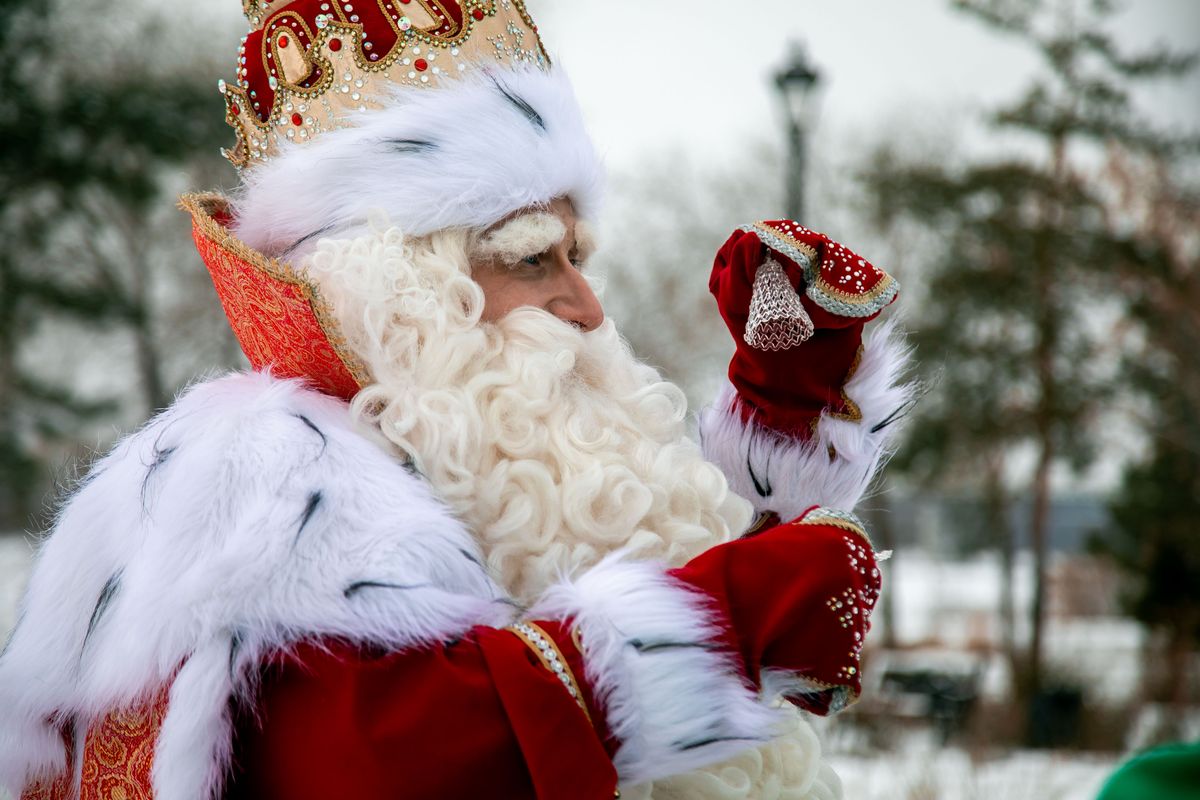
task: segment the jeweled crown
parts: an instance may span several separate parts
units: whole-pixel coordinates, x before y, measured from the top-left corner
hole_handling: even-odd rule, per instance
[[[355,113],[377,108],[398,86],[419,89],[454,80],[467,71],[489,64],[549,66],[537,29],[522,0],[243,0],[243,7],[252,27],[239,48],[236,82],[218,84],[226,102],[226,120],[237,132],[237,145],[224,153],[239,170],[276,155],[282,142],[303,143],[329,130],[347,126]]]

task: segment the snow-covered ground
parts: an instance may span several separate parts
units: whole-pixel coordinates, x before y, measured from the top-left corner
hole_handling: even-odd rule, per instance
[[[913,753],[902,747],[899,752],[877,753],[862,757],[831,755],[831,763],[843,781],[845,800],[1094,800],[1105,780],[1119,762],[1115,759],[1095,759],[1051,753],[1019,751],[992,760],[975,761],[964,751],[956,748],[918,749]]]
[[[983,554],[967,560],[948,560],[915,547],[898,552],[884,564],[884,593],[894,604],[898,643],[905,647],[926,645],[965,655],[999,649],[1003,637],[998,613],[1003,574],[996,554]],[[1077,589],[1071,582],[1072,568],[1079,569],[1069,556],[1054,554],[1051,561],[1044,646],[1045,665],[1051,676],[1086,687],[1088,702],[1121,703],[1138,693],[1145,631],[1136,621],[1110,613],[1072,614],[1061,613]],[[1014,573],[1014,599],[1017,642],[1027,642],[1030,634],[1028,623],[1033,584],[1033,564],[1029,552],[1018,556]],[[998,657],[988,660],[983,686],[985,695],[994,700],[1008,693],[1010,682],[1005,661]],[[870,638],[877,643],[882,639],[878,630]]]

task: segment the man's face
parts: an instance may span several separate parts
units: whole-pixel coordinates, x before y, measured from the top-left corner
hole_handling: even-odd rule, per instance
[[[499,223],[486,233],[477,252],[472,259],[472,276],[483,289],[485,304],[482,321],[497,322],[515,308],[526,306],[537,307],[585,331],[595,330],[604,320],[604,313],[599,301],[582,273],[583,264],[591,254],[593,246],[585,226],[578,222],[569,199],[557,199],[544,209],[524,210]]]

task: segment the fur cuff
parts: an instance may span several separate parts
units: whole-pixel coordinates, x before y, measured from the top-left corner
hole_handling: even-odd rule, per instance
[[[727,383],[714,405],[702,411],[700,418],[700,435],[705,456],[723,470],[733,490],[751,502],[759,513],[774,512],[784,520],[792,520],[814,505],[848,509],[855,508],[893,447],[899,418],[914,395],[914,385],[902,380],[912,353],[892,320],[876,327],[864,339],[862,360],[843,390],[861,411],[862,419],[853,422],[824,412],[810,441],[792,439],[743,419],[736,406],[736,391]]]
[[[742,675],[735,658],[714,645],[722,630],[707,609],[704,596],[666,575],[657,565],[622,560],[620,554],[612,555],[573,582],[564,582],[550,589],[534,611],[534,617],[570,620],[579,632],[583,646],[586,677],[605,712],[609,728],[620,744],[613,761],[622,785],[632,785],[685,772],[728,758],[775,736],[781,721],[779,711],[764,704]]]

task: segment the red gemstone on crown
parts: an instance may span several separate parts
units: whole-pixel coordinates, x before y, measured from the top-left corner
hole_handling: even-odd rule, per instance
[[[298,127],[303,124],[303,120],[302,116],[298,113],[294,113],[291,118],[292,124]]]
[[[278,43],[280,48],[287,48],[289,45],[289,38],[285,35],[279,37]]]
[[[342,43],[340,39],[335,38],[330,40],[328,44],[330,51],[334,52],[338,52],[342,47]]]
[[[428,68],[428,62],[424,59],[417,59],[414,63],[414,67],[419,71],[426,71]]]
[[[485,15],[484,10],[477,8],[472,11],[472,15],[474,19],[478,21],[483,19]]]
[[[232,104],[231,109],[232,113],[236,116],[240,115],[241,111],[240,106],[236,104]]]

